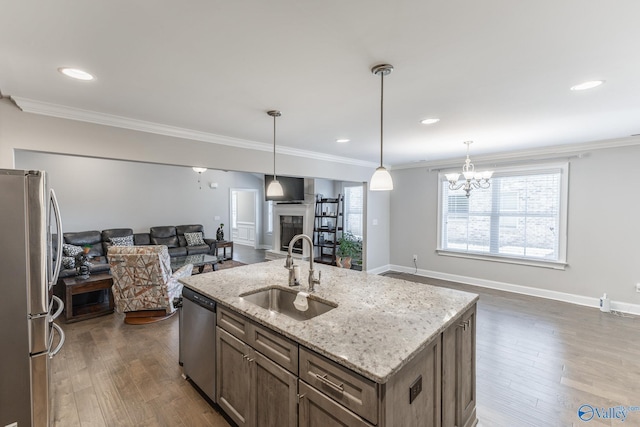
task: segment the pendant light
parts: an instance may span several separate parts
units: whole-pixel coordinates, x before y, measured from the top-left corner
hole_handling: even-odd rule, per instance
[[[284,194],[283,188],[277,179],[276,174],[276,167],[275,163],[276,159],[276,118],[281,116],[281,112],[277,110],[271,110],[266,113],[273,118],[273,179],[270,183],[267,189],[267,196],[272,197],[282,197]]]
[[[375,191],[386,191],[393,190],[393,183],[391,175],[383,165],[383,112],[384,90],[384,76],[389,75],[393,70],[393,66],[388,64],[380,64],[373,67],[370,71],[375,75],[380,75],[381,79],[380,117],[380,165],[376,170],[373,175],[370,182],[370,190]]]

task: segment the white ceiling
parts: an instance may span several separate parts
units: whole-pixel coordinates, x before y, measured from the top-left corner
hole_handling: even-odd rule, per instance
[[[628,137],[640,133],[640,24],[640,3],[636,0],[346,0],[194,0],[186,2],[165,0],[44,1],[40,0],[0,0],[0,88],[1,94],[271,145],[273,120],[264,112],[278,108],[284,113],[278,120],[278,145],[373,162],[379,161],[379,126],[380,78],[370,74],[371,66],[386,62],[396,68],[385,80],[385,164],[392,165],[464,157],[464,140],[473,140],[472,156]],[[96,75],[95,82],[76,82],[56,72],[62,66],[79,67]],[[590,91],[569,91],[569,86],[598,78],[607,83]],[[442,119],[430,127],[419,123],[428,116]],[[335,143],[340,136],[352,139],[348,144]]]

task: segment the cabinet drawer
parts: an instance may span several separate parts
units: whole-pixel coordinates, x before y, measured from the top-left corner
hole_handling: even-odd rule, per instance
[[[250,323],[248,327],[249,334],[247,342],[254,348],[289,371],[297,375],[298,373],[298,344],[260,325]]]
[[[334,426],[365,427],[371,427],[373,426],[351,411],[350,411],[322,393],[319,392],[312,387],[302,381],[299,381],[299,393],[300,397],[299,416],[299,427],[324,427],[329,425]]]
[[[249,332],[250,324],[249,320],[240,315],[218,305],[217,316],[217,326],[225,330],[237,338],[249,344],[248,338],[250,334]]]
[[[331,361],[326,358],[303,347],[300,347],[300,366],[299,377],[306,382],[372,423],[377,425],[378,417],[378,388],[376,383],[362,376]]]

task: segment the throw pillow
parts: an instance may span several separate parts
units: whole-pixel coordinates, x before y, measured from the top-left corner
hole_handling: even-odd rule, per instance
[[[112,237],[111,236],[110,241],[113,246],[134,246],[134,239],[133,235],[127,235],[129,236],[117,237]]]
[[[71,269],[75,268],[75,257],[63,256],[61,261],[64,269]]]
[[[74,258],[79,254],[83,252],[83,248],[82,247],[68,244],[63,244],[63,254],[68,257],[72,257]]]
[[[184,236],[188,246],[193,246],[204,245],[205,243],[203,239],[203,236],[201,232],[197,232],[193,233],[184,233]]]

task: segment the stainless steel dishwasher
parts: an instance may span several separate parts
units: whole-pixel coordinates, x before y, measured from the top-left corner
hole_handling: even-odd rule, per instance
[[[184,287],[182,293],[183,294],[180,330],[180,349],[184,375],[188,378],[215,403],[216,401],[215,395],[216,383],[216,365],[215,361],[216,337],[216,302],[211,299],[188,288]]]

